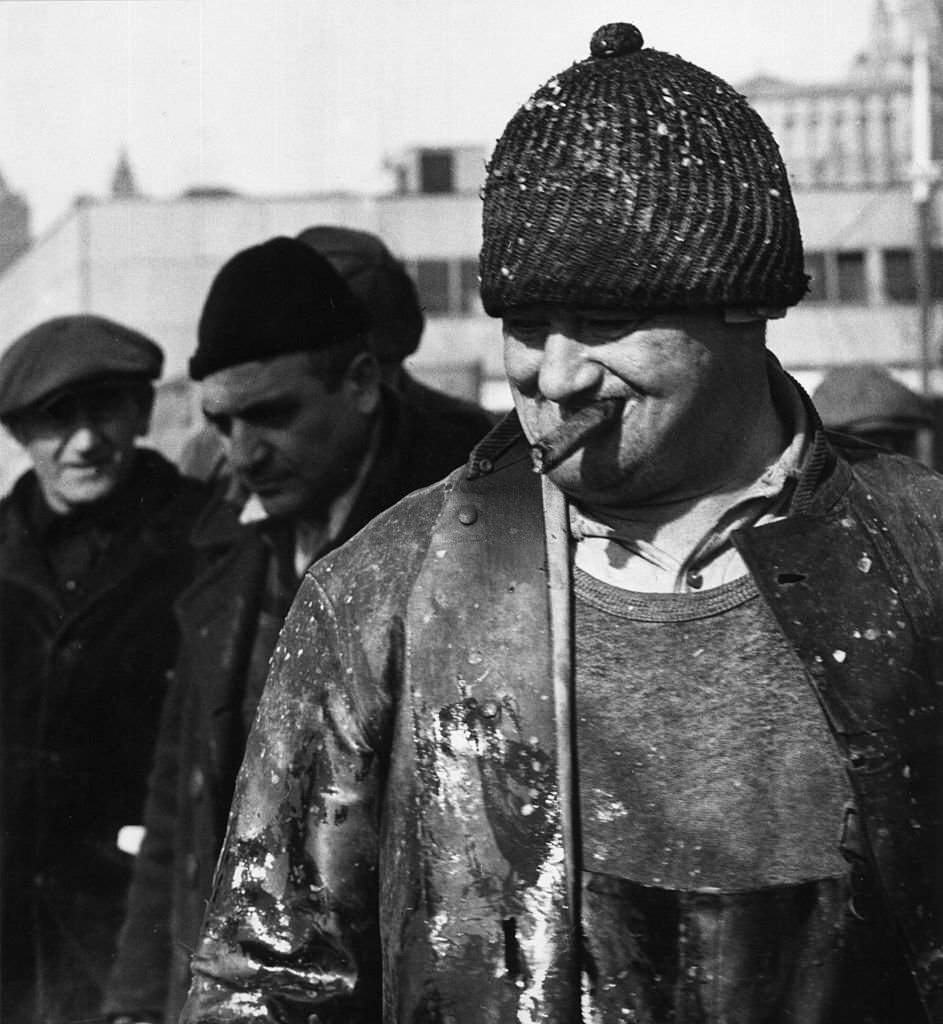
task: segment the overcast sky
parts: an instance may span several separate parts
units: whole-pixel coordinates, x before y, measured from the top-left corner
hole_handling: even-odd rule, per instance
[[[30,200],[36,232],[63,214],[75,194],[106,195],[120,149],[127,148],[140,189],[156,197],[171,196],[195,184],[221,185],[260,195],[381,187],[383,159],[411,144],[492,143],[515,108],[548,76],[587,54],[589,36],[600,23],[619,20],[636,22],[649,45],[681,54],[736,83],[760,71],[803,82],[839,79],[868,40],[873,0],[0,0],[0,169],[8,185]]]

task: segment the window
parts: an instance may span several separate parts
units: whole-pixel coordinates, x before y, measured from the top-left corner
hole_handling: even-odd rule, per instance
[[[867,290],[864,253],[860,251],[849,251],[836,253],[836,297],[839,302],[862,303],[867,302]]]
[[[443,315],[451,312],[449,281],[449,263],[444,260],[417,260],[416,265],[416,282],[423,309],[428,315]]]
[[[421,150],[419,156],[419,192],[425,194],[433,194],[452,193],[454,189],[454,178],[453,153],[447,150]]]
[[[939,249],[933,249],[930,254],[930,294],[933,299],[943,299],[943,250]]]
[[[906,249],[895,249],[882,252],[885,288],[885,297],[888,302],[915,302],[917,298],[917,289],[913,253]]]
[[[820,251],[805,251],[805,271],[810,276],[809,290],[804,301],[825,301],[828,297],[826,274],[826,260],[825,253]]]

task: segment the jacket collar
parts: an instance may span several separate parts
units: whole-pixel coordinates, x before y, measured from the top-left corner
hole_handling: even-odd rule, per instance
[[[134,537],[134,563],[115,566],[117,578],[134,571],[138,565],[157,554],[166,553],[169,534],[182,532],[205,499],[205,489],[195,481],[184,478],[169,461],[153,450],[140,448],[136,452],[131,476],[118,499],[119,504],[109,503],[113,516],[122,508],[127,516],[135,516],[137,522],[118,516],[119,529]],[[40,534],[31,517],[38,484],[34,470],[20,477],[0,506],[0,575],[34,587],[47,573]]]

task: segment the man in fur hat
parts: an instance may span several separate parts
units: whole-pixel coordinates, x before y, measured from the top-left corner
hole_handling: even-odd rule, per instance
[[[283,630],[239,782],[183,1021],[509,1022],[882,1022],[943,1020],[939,763],[943,616],[943,481],[917,464],[862,447],[838,448],[825,436],[812,404],[764,348],[765,323],[799,301],[806,289],[800,234],[785,169],[769,130],[741,96],[711,73],[644,45],[634,25],[606,25],[593,36],[590,56],[550,79],[512,118],[496,147],[485,184],[481,285],[485,309],[503,322],[506,367],[517,407],[446,482],[402,502],[308,573]]]

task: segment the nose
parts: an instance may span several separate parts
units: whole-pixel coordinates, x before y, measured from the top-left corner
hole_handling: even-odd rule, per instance
[[[264,461],[267,453],[267,448],[263,439],[257,430],[237,419],[233,420],[228,439],[229,459],[234,470],[243,472],[251,470]]]
[[[589,349],[577,339],[560,329],[554,329],[547,337],[543,348],[538,375],[538,385],[540,393],[549,400],[560,402],[585,392],[595,390],[601,383],[604,371],[601,365],[592,359]]]
[[[72,431],[69,436],[68,447],[74,452],[81,455],[87,455],[100,447],[107,439],[93,419],[86,415],[78,418]]]

